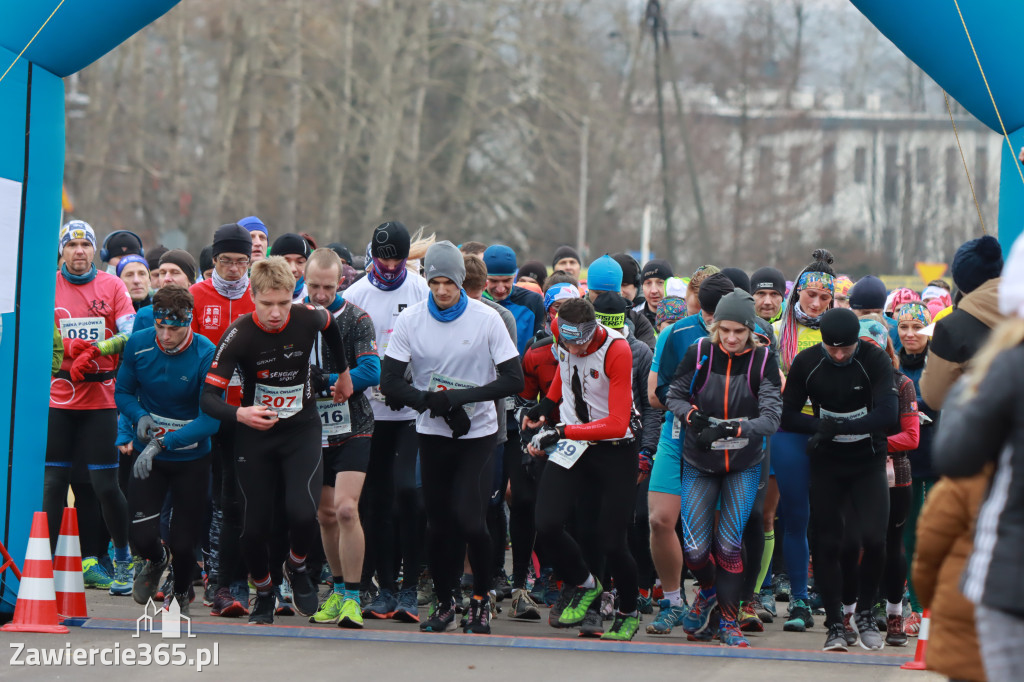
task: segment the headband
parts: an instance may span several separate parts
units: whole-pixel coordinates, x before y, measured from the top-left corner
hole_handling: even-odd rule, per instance
[[[147,260],[143,257],[137,254],[130,254],[120,258],[116,267],[116,273],[119,278],[129,263],[139,263],[145,266],[148,273],[149,269],[149,265]]]
[[[571,284],[566,282],[561,282],[551,286],[544,295],[544,306],[546,311],[557,301],[580,298],[580,294],[577,288]]]
[[[569,323],[559,320],[558,324],[559,336],[563,342],[579,345],[589,343],[597,330],[597,324],[596,320],[579,323]]]
[[[898,308],[896,318],[898,322],[907,321],[919,321],[925,326],[931,325],[931,315],[929,310],[925,304],[916,301],[912,301],[904,304]]]
[[[797,288],[798,292],[807,289],[817,289],[826,291],[831,294],[834,294],[835,285],[833,276],[825,272],[815,271],[807,271],[802,274],[798,281]]]
[[[190,309],[184,316],[182,310],[169,309],[165,308],[154,308],[153,313],[155,325],[164,325],[178,327],[186,327],[190,325],[192,320],[192,312]]]

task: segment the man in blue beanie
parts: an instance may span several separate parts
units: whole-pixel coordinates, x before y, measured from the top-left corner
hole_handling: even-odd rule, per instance
[[[251,262],[253,264],[265,258],[269,244],[269,233],[268,229],[258,216],[248,216],[238,221],[238,224],[249,231],[253,244]]]
[[[539,294],[514,285],[514,279],[517,271],[516,254],[510,247],[501,244],[489,246],[484,252],[483,257],[487,270],[486,296],[511,312],[516,320],[518,350],[521,358],[529,347],[530,340],[544,327],[545,314],[543,300]]]
[[[925,369],[920,380],[921,395],[927,405],[934,410],[941,409],[950,388],[965,371],[967,365],[987,339],[990,332],[1003,318],[998,305],[998,292],[1003,264],[1002,250],[998,241],[989,235],[965,243],[957,250],[952,263],[953,281],[962,296],[952,313],[937,322],[929,346]]]
[[[623,270],[619,262],[609,255],[605,254],[593,262],[589,267],[587,273],[587,297],[593,302],[602,292],[613,292],[621,296],[622,292]],[[639,340],[645,343],[653,350],[656,342],[654,327],[642,312],[632,309],[631,301],[627,300],[630,305],[627,311],[627,319],[634,335]]]

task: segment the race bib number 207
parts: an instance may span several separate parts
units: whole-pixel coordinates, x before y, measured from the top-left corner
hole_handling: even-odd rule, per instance
[[[296,415],[302,408],[302,399],[304,386],[300,385],[283,387],[274,387],[256,383],[255,389],[254,404],[263,406],[277,413],[279,418],[284,419]]]

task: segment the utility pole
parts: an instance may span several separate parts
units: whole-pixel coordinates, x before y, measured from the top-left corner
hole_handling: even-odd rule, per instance
[[[587,222],[587,202],[589,179],[589,120],[588,116],[583,116],[580,131],[580,138],[581,152],[580,161],[578,207],[577,242],[577,252],[582,259],[590,260],[586,252]]]
[[[657,105],[659,136],[661,156],[661,175],[663,194],[663,207],[665,223],[666,257],[669,263],[676,264],[676,241],[672,215],[670,172],[667,139],[665,127],[661,69],[661,52],[659,42],[659,35],[667,42],[667,30],[661,12],[660,2],[656,0],[649,0],[645,18],[652,35],[654,47],[654,81]]]

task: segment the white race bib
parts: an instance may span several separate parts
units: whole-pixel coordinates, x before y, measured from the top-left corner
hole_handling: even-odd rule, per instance
[[[231,378],[229,382],[229,386],[242,386],[241,376],[237,367],[232,374]]]
[[[428,387],[429,392],[438,391],[474,388],[478,385],[436,373],[432,373]],[[462,406],[469,417],[472,417],[476,407],[476,403],[468,403]]]
[[[157,426],[153,434],[153,438],[161,438],[170,433],[180,430],[193,421],[191,420],[177,420],[163,417],[154,413],[149,414]],[[198,442],[193,444],[179,448],[181,450],[189,450],[194,449],[198,446]]]
[[[682,421],[673,414],[669,413],[672,420],[671,433],[671,439],[677,440],[681,437],[682,427]]]
[[[105,334],[105,319],[97,317],[91,317],[89,318],[73,318],[60,320],[60,330],[62,338],[67,339],[78,339],[90,342],[98,342],[104,340]]]
[[[276,387],[259,384],[255,385],[254,405],[261,405],[275,412],[281,420],[296,415],[302,408],[302,400],[304,389],[304,385],[299,385],[283,387]]]
[[[860,418],[867,415],[867,409],[864,407],[847,413],[837,413],[831,412],[819,407],[819,413],[820,417],[829,417],[847,420]],[[869,434],[846,434],[842,435],[838,435],[833,438],[833,442],[844,443],[855,442],[869,438]]]
[[[591,443],[563,439],[556,445],[554,450],[548,455],[549,461],[565,469],[570,469],[589,447]]]
[[[739,437],[735,438],[725,438],[714,441],[711,446],[711,450],[737,450],[745,447],[749,444],[749,439],[745,437]],[[715,418],[708,419],[712,425],[716,425],[720,423],[731,421],[741,421],[741,419],[724,420]]]
[[[383,403],[385,399],[384,396],[380,390],[380,385],[376,386],[370,387],[370,399]]]
[[[332,398],[321,398],[316,401],[322,425],[322,432],[325,439],[329,436],[339,436],[351,433],[352,426],[349,407],[348,403],[334,403]]]

